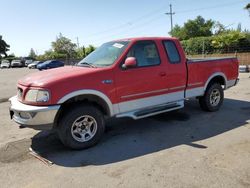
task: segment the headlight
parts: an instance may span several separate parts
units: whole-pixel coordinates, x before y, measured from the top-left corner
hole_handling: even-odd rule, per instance
[[[45,90],[36,90],[32,89],[28,91],[25,96],[25,101],[30,102],[48,102],[50,97],[49,94],[49,92]]]

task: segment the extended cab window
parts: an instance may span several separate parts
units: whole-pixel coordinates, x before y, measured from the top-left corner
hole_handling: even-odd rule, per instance
[[[167,55],[171,64],[173,64],[180,63],[181,61],[181,59],[175,44],[173,41],[164,41],[163,44],[164,42],[164,46],[167,53]]]
[[[155,65],[159,65],[160,63],[160,58],[158,54],[157,48],[154,42],[152,41],[140,41],[142,42],[137,42],[130,50],[127,55],[127,57],[135,57],[137,62],[137,66],[140,67],[150,66]]]

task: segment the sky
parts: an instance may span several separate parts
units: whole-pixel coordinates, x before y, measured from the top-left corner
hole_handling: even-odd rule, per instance
[[[27,56],[32,48],[40,55],[51,48],[51,42],[61,33],[77,44],[77,37],[80,46],[92,44],[98,46],[105,42],[116,39],[143,36],[169,36],[170,27],[170,17],[164,13],[169,12],[169,4],[172,4],[174,14],[173,19],[174,24],[182,25],[189,19],[193,19],[200,15],[206,19],[212,19],[220,22],[229,28],[237,28],[238,23],[241,23],[242,29],[246,29],[250,30],[250,18],[249,13],[243,8],[250,0],[194,0],[99,0],[19,0],[0,0],[1,9],[0,14],[1,21],[0,30],[0,34],[3,38],[10,46],[10,50],[9,54],[13,53],[17,56]]]

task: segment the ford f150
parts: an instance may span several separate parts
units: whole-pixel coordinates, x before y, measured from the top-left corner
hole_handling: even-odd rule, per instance
[[[10,114],[14,121],[21,125],[38,129],[52,128],[56,130],[63,144],[71,148],[78,149],[86,148],[92,146],[98,142],[104,132],[106,117],[130,117],[134,119],[138,119],[170,111],[179,109],[184,107],[184,100],[190,98],[194,97],[198,99],[202,109],[211,112],[219,110],[224,98],[223,90],[227,89],[237,84],[238,80],[238,61],[236,58],[202,59],[191,60],[187,59],[179,41],[175,38],[155,37],[150,37],[146,38],[135,38],[112,41],[105,43],[77,64],[73,66],[68,66],[52,70],[48,70],[30,74],[19,80],[17,87],[17,96],[10,98]]]

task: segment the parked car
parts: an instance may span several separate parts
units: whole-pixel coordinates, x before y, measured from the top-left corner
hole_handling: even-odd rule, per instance
[[[38,67],[36,66],[40,64],[44,62],[42,61],[35,61],[30,64],[28,66],[29,69],[34,69]]]
[[[218,111],[223,103],[224,95],[224,90],[230,88],[238,83],[238,76],[239,64],[237,58],[199,59],[187,59],[179,41],[175,38],[155,37],[145,38],[135,38],[113,41],[104,44],[86,57],[75,66],[68,66],[58,69],[50,70],[31,74],[18,81],[18,95],[11,98],[10,114],[14,121],[24,126],[43,129],[51,128],[55,129],[62,143],[71,148],[76,149],[80,149],[87,148],[96,144],[100,139],[105,129],[105,120],[110,117],[129,117],[135,119],[139,119],[170,111],[173,111],[184,107],[184,100],[191,98],[198,98],[201,109],[211,112]]]
[[[6,68],[10,68],[10,62],[7,60],[2,60],[1,63],[0,67],[1,69]]]
[[[23,65],[21,61],[22,60],[12,60],[11,65],[11,67],[23,67]]]
[[[50,60],[46,61],[38,65],[37,64],[37,69],[42,70],[56,68],[65,66],[64,65],[64,63],[60,61],[54,60]]]
[[[239,72],[245,73],[246,72],[250,72],[250,65],[240,65],[239,68]]]
[[[27,60],[25,60],[25,65],[26,67],[34,61],[30,59]]]

